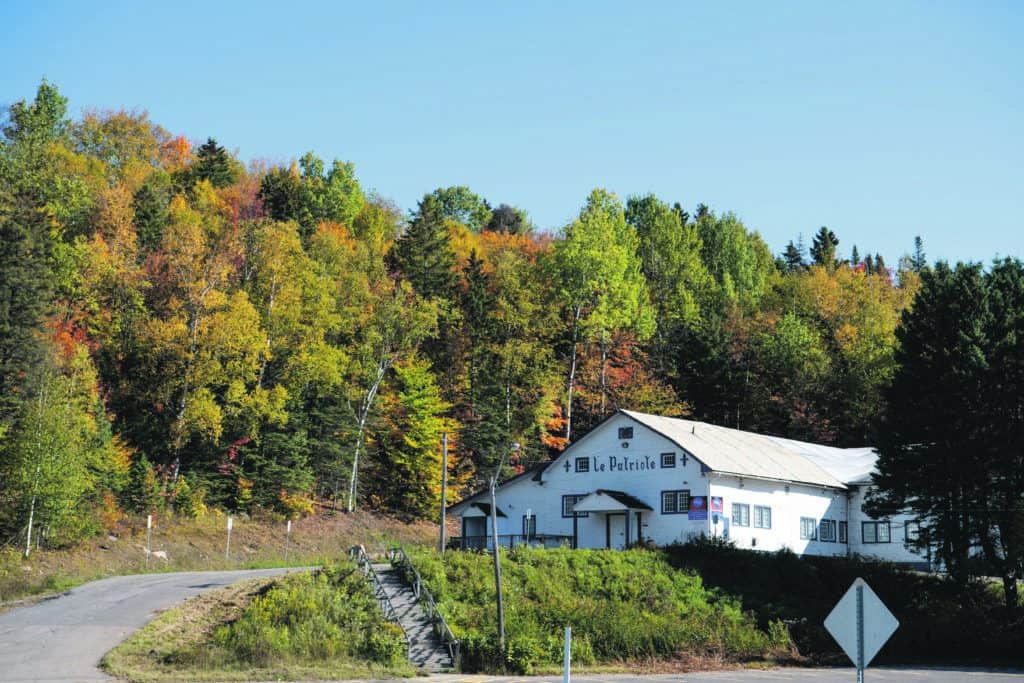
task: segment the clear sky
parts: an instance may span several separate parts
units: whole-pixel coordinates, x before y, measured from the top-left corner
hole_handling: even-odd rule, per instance
[[[837,233],[844,256],[855,242],[862,251],[881,251],[891,265],[922,234],[930,258],[989,260],[997,254],[1024,256],[1024,2],[787,2],[639,3],[573,2],[167,2],[134,2],[3,2],[0,11],[0,104],[32,96],[42,76],[58,84],[76,115],[83,108],[146,108],[155,121],[194,140],[212,136],[247,159],[288,160],[308,151],[352,161],[363,184],[407,208],[436,186],[464,184],[493,202],[520,205],[543,228],[558,228],[575,214],[592,187],[605,186],[622,196],[651,192],[691,208],[702,201],[717,211],[734,211],[778,252],[788,240],[826,224]]]

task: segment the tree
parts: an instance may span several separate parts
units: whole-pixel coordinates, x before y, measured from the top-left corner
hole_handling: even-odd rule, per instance
[[[530,234],[534,230],[525,212],[517,208],[502,203],[492,211],[489,219],[484,229],[493,232],[499,232],[517,235],[522,234]]]
[[[622,205],[614,195],[604,190],[595,189],[590,195],[577,220],[566,227],[564,240],[555,246],[554,261],[560,283],[560,296],[568,314],[571,342],[566,404],[566,439],[570,441],[572,433],[572,415],[579,346],[583,340],[597,341],[601,349],[601,413],[605,412],[605,367],[613,330],[631,330],[641,339],[648,338],[653,330],[653,316],[638,254],[639,240],[635,229],[626,222]]]
[[[911,261],[912,268],[914,271],[919,273],[928,267],[926,255],[924,250],[923,239],[919,236],[915,236],[914,241],[914,252]]]
[[[437,298],[451,300],[455,293],[457,279],[455,255],[451,247],[449,232],[445,224],[445,212],[438,199],[433,195],[426,195],[419,204],[418,210],[414,213],[407,229],[394,245],[388,256],[389,265],[399,277],[409,282],[414,290],[422,296],[431,299]]]
[[[782,256],[786,271],[790,273],[796,272],[806,268],[806,264],[802,250],[791,240],[787,245]]]
[[[453,220],[459,222],[473,232],[480,232],[490,221],[492,216],[489,204],[483,199],[464,186],[453,186],[445,188],[439,188],[427,196],[432,198],[437,217],[443,220]]]
[[[238,164],[223,147],[218,144],[216,140],[211,137],[196,150],[195,158],[189,170],[189,177],[190,185],[207,179],[214,188],[223,188],[235,182],[239,174]]]
[[[861,262],[860,254],[855,243],[852,248],[850,263],[850,265],[855,267],[859,265]]]
[[[833,232],[826,227],[822,226],[814,237],[810,251],[812,262],[817,265],[823,266],[826,270],[831,271],[837,267],[838,261],[836,257],[839,241],[834,232]]]
[[[899,368],[886,395],[888,407],[878,431],[878,473],[874,479],[876,488],[869,499],[869,509],[880,516],[909,508],[920,520],[923,538],[935,546],[947,571],[958,583],[965,583],[971,573],[969,559],[977,538],[975,512],[989,507],[984,488],[987,466],[982,436],[986,415],[984,408],[989,362],[986,356],[988,316],[985,287],[980,264],[958,265],[954,269],[940,262],[932,272],[922,273],[922,286],[912,308],[904,312],[897,334],[899,341],[896,356]]]
[[[150,514],[162,508],[163,500],[161,486],[154,468],[148,458],[143,454],[139,454],[132,462],[128,475],[129,483],[124,492],[125,501],[129,509],[138,513]]]

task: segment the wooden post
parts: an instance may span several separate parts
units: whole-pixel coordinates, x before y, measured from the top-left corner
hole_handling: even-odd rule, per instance
[[[441,487],[440,510],[439,550],[443,554],[445,550],[446,542],[446,498],[447,478],[448,444],[448,436],[445,431],[442,438],[442,478]]]
[[[501,576],[499,553],[499,544],[497,528],[496,488],[497,474],[490,481],[491,515],[493,557],[496,593],[496,602],[498,623],[499,651],[504,657],[505,649],[505,631]]]

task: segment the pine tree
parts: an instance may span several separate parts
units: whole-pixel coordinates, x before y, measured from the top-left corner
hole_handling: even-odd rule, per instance
[[[919,273],[928,267],[926,255],[924,250],[923,241],[920,236],[915,236],[914,241],[914,253],[911,260],[911,266],[914,271]]]
[[[787,245],[782,255],[783,263],[787,272],[795,272],[804,269],[806,266],[802,252],[792,240]]]
[[[456,258],[450,243],[450,235],[433,197],[428,194],[421,202],[406,231],[396,242],[388,256],[389,266],[403,279],[409,282],[417,293],[428,299],[452,299],[455,293],[458,278],[455,270]]]
[[[136,512],[143,513],[150,513],[159,509],[162,505],[161,487],[154,469],[147,457],[142,453],[133,462],[129,471],[129,483],[125,493],[126,507]]]
[[[875,273],[880,275],[887,276],[889,275],[887,267],[885,263],[884,259],[880,253],[875,253]]]
[[[814,264],[822,266],[827,270],[831,271],[835,269],[838,263],[836,256],[839,241],[834,232],[833,232],[823,225],[814,237],[810,252]]]
[[[860,264],[861,261],[859,252],[855,243],[852,248],[850,264],[851,266],[855,267]]]
[[[208,180],[213,186],[219,188],[233,184],[238,174],[236,164],[227,151],[212,138],[208,138],[207,142],[198,148],[195,161],[190,168],[190,179],[192,183],[203,180]]]

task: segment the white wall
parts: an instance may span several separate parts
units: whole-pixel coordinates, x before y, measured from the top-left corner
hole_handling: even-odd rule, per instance
[[[852,521],[850,531],[851,551],[855,554],[868,558],[900,563],[926,563],[928,558],[917,554],[906,546],[906,524],[913,519],[910,515],[900,514],[879,520],[889,519],[890,525],[890,543],[864,543],[862,535],[862,522],[875,521],[862,510],[869,486],[853,487],[851,498]]]
[[[711,475],[711,496],[723,497],[725,515],[730,518],[728,536],[739,548],[772,551],[787,548],[798,554],[831,555],[846,556],[848,546],[838,541],[838,522],[847,520],[845,491],[828,488],[716,475]],[[800,517],[814,518],[818,525],[822,519],[836,520],[836,542],[800,539]],[[750,510],[750,526],[744,527],[731,523],[732,503],[748,505]],[[754,506],[765,506],[771,509],[771,529],[754,528]],[[722,535],[725,524],[718,524],[717,535]]]

